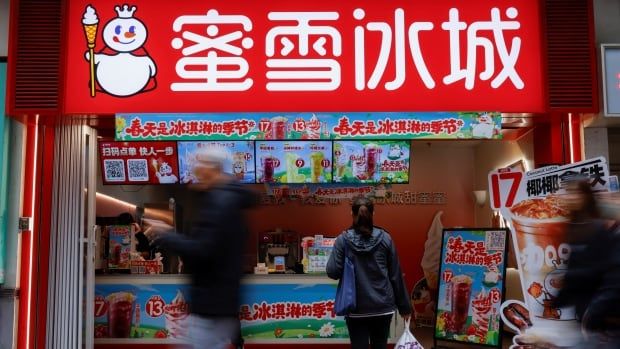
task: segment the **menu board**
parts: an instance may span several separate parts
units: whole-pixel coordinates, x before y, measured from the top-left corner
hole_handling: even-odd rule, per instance
[[[115,184],[119,185],[128,184],[173,184],[178,182],[177,151],[176,142],[99,142],[99,152],[101,161],[102,179],[104,184]]]
[[[504,229],[464,229],[447,229],[443,231],[437,311],[437,319],[435,327],[435,339],[499,347],[501,343],[500,310],[504,289],[506,254],[508,231]]]
[[[257,181],[271,183],[330,183],[332,179],[332,141],[256,141],[256,148]]]
[[[203,148],[217,147],[225,151],[228,155],[228,160],[225,166],[224,171],[236,177],[240,182],[247,183],[255,183],[254,141],[225,141],[221,142],[211,141],[196,142],[190,141],[185,142],[178,142],[179,160],[179,168],[181,176],[181,183],[198,183],[193,173],[193,169],[196,163],[196,155],[197,151]]]
[[[334,159],[333,174],[334,182],[341,183],[409,183],[410,151],[410,141],[335,141],[333,146],[334,150]]]

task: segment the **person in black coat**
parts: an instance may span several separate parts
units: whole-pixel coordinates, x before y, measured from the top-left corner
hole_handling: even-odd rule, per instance
[[[366,197],[357,197],[352,204],[353,223],[352,227],[342,233],[335,241],[334,248],[326,267],[327,275],[333,279],[341,279],[344,267],[344,254],[347,249],[355,266],[356,286],[356,308],[345,317],[349,333],[352,349],[368,349],[369,341],[372,349],[386,349],[391,320],[396,310],[406,320],[411,318],[412,308],[409,294],[405,285],[398,257],[394,243],[389,233],[381,228],[374,226],[373,221],[374,204]]]
[[[240,282],[242,277],[242,256],[249,233],[244,211],[258,203],[258,196],[223,171],[229,161],[227,152],[213,148],[201,149],[197,154],[194,174],[200,183],[192,185],[193,195],[190,207],[193,207],[191,230],[185,235],[156,232],[154,238],[156,244],[179,255],[187,268],[191,273],[190,309],[192,314],[192,325],[190,336],[195,348],[223,349],[238,341],[239,331]]]
[[[577,317],[581,322],[585,333],[596,334],[595,338],[604,333],[618,333],[620,328],[620,242],[617,225],[611,221],[602,218],[593,192],[588,180],[574,180],[567,185],[566,194],[562,197],[564,205],[571,213],[571,219],[567,227],[566,235],[571,247],[571,253],[568,264],[568,269],[564,277],[563,287],[556,298],[554,306],[559,307],[574,306]],[[602,346],[598,343],[598,339],[590,338],[586,345],[604,348],[620,348],[620,341],[606,339],[607,343]]]

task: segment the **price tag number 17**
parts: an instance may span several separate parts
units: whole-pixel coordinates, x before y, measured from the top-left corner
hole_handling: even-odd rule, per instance
[[[501,172],[499,173],[493,173],[489,175],[491,198],[491,204],[492,208],[497,209],[504,207],[511,207],[514,203],[521,183],[523,178],[523,172]]]

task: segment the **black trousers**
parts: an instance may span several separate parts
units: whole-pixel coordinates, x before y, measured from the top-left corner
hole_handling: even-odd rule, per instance
[[[346,317],[346,321],[347,325],[352,349],[368,349],[370,342],[370,349],[387,349],[387,339],[389,335],[389,331],[391,320],[393,315],[380,315],[382,316],[377,316],[357,318]]]

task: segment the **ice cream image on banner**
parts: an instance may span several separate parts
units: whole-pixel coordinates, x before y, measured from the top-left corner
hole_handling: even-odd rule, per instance
[[[137,7],[125,5],[115,7],[117,16],[104,25],[102,34],[105,47],[94,54],[98,19],[95,9],[88,5],[82,19],[89,50],[85,53],[85,59],[90,62],[91,70],[91,97],[95,95],[95,88],[111,95],[119,97],[126,97],[154,89],[156,85],[155,79],[156,71],[156,66],[144,47],[148,34],[146,26],[138,19],[134,17]]]

